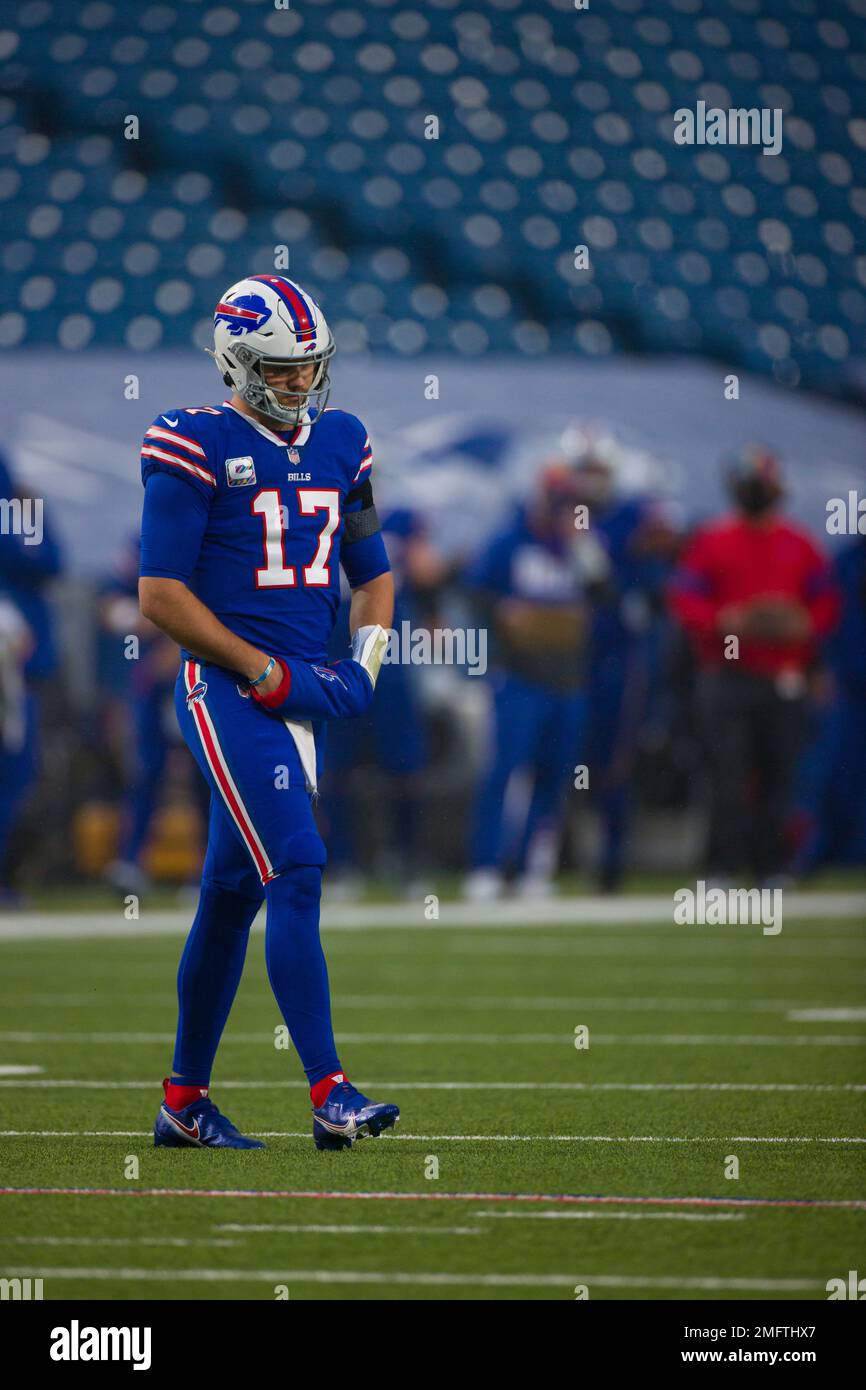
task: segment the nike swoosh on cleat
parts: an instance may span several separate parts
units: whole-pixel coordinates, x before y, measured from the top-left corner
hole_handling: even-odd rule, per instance
[[[342,1134],[351,1133],[355,1127],[355,1118],[350,1116],[343,1124],[339,1124],[328,1121],[317,1115],[316,1118],[320,1124],[330,1132],[337,1134]]]
[[[191,1127],[186,1126],[176,1117],[168,1113],[169,1112],[162,1106],[162,1113],[172,1126],[193,1143],[200,1142],[200,1131],[198,1121],[194,1121]]]

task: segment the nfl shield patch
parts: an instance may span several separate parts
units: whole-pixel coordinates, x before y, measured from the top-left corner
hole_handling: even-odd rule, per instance
[[[293,446],[288,448],[288,458],[291,463],[296,465],[300,463],[300,455],[297,449]]]
[[[226,459],[227,482],[230,487],[255,484],[256,480],[254,461],[251,455]]]

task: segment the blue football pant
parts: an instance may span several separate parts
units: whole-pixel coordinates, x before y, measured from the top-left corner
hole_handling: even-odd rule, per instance
[[[645,709],[649,676],[647,656],[643,648],[635,645],[624,651],[596,655],[590,667],[588,694],[587,760],[589,766],[592,803],[599,816],[601,833],[601,856],[599,871],[602,879],[617,879],[622,873],[632,808],[632,774],[639,732]]]
[[[470,855],[472,866],[504,868],[508,855],[507,830],[505,822],[505,792],[512,774],[524,767],[535,773],[530,806],[519,837],[516,861],[522,867],[530,843],[540,831],[555,832],[560,822],[564,796],[579,758],[586,713],[586,698],[580,693],[561,694],[510,676],[499,680],[494,691],[493,755],[476,799]]]
[[[211,788],[211,811],[200,901],[178,972],[179,1022],[174,1063],[175,1078],[187,1084],[208,1085],[212,1063],[241,977],[250,927],[263,901],[267,902],[266,963],[273,992],[311,1085],[340,1067],[332,1032],[327,971],[319,937],[319,908],[325,849],[314,820],[306,776],[293,737],[283,721],[258,707],[240,688],[231,673],[203,663],[184,662],[178,679],[175,702],[182,733]]]
[[[144,696],[136,696],[133,703],[136,761],[134,779],[124,807],[125,831],[121,842],[120,859],[137,863],[143,849],[153,818],[169,746],[163,723],[163,708],[166,698],[166,686],[159,682]]]

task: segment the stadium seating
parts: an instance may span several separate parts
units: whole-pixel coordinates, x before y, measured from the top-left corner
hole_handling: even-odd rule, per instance
[[[855,231],[866,217],[866,125],[854,97],[866,78],[866,0],[730,0],[722,7],[699,0],[619,0],[578,12],[572,0],[396,0],[312,0],[281,10],[270,0],[123,4],[121,0],[23,0],[0,40],[0,199],[4,228],[0,347],[121,345],[144,349],[204,342],[217,294],[247,270],[273,269],[275,246],[288,247],[288,272],[321,297],[345,351],[516,353],[698,350],[793,383],[832,387],[864,345],[866,266]],[[772,158],[756,147],[676,145],[672,113],[701,99],[714,106],[769,106],[784,111],[784,149]],[[590,269],[575,269],[574,246],[590,249]],[[126,139],[124,122],[138,117],[138,139]],[[430,116],[439,119],[438,138],[427,138]]]

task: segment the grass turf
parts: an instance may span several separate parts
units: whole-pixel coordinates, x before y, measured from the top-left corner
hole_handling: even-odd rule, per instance
[[[796,1021],[795,1010],[862,1008],[866,937],[861,920],[788,921],[778,938],[748,927],[579,926],[579,903],[574,927],[448,928],[447,915],[423,928],[325,932],[341,1057],[352,1080],[378,1098],[398,1101],[403,1115],[396,1133],[341,1154],[318,1154],[309,1138],[309,1103],[297,1057],[273,1044],[280,1020],[264,974],[262,936],[253,934],[244,978],[218,1059],[213,1096],[243,1130],[271,1135],[262,1152],[154,1151],[149,1133],[170,1059],[179,937],[146,935],[145,923],[126,923],[116,938],[2,943],[2,1063],[43,1068],[37,1075],[0,1078],[3,1187],[113,1189],[123,1196],[3,1195],[0,1199],[0,1275],[44,1278],[45,1298],[272,1298],[282,1284],[293,1298],[574,1298],[575,1285],[586,1284],[591,1298],[826,1298],[825,1282],[861,1266],[866,1210],[820,1208],[576,1205],[485,1200],[485,1194],[572,1194],[821,1200],[865,1199],[863,1134],[864,1028],[858,1017]],[[176,1189],[421,1194],[413,1199],[126,1196],[136,1191]],[[589,1028],[589,1048],[575,1049],[574,1029]],[[801,1089],[698,1089],[723,1084]],[[739,1160],[739,1179],[724,1176],[731,1155]],[[445,1194],[481,1194],[468,1200],[426,1200]]]

